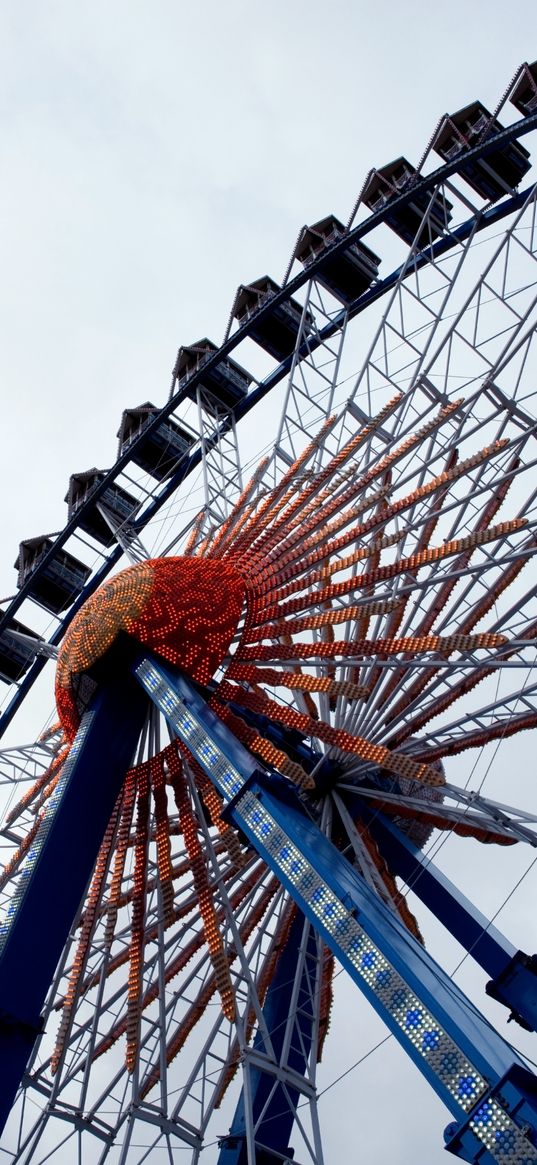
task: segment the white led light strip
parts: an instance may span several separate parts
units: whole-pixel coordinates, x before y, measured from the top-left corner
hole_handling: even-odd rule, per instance
[[[185,744],[192,752],[207,774],[214,782],[221,793],[229,799],[235,796],[244,785],[244,777],[240,772],[229,760],[208,734],[205,728],[190,711],[180,697],[175,694],[150,663],[143,661],[136,669],[136,674],[151,693],[151,697]]]

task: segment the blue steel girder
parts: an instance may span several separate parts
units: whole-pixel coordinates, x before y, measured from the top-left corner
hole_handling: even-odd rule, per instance
[[[302,1099],[302,1093],[292,1082],[294,1073],[297,1078],[305,1075],[313,1038],[315,1021],[312,986],[312,967],[317,959],[317,942],[314,931],[306,922],[302,913],[298,912],[293,922],[263,1007],[263,1015],[271,1040],[271,1058],[283,1069],[279,1080],[270,1061],[264,1071],[261,1058],[255,1059],[256,1066],[251,1068],[249,1088],[251,1112],[251,1133],[254,1143],[256,1165],[276,1165],[292,1153],[289,1143],[298,1105]],[[243,1088],[228,1135],[221,1139],[218,1165],[246,1165],[248,1158],[248,1107]],[[290,1006],[298,962],[300,978],[295,1014],[290,1016]],[[258,1030],[254,1039],[254,1052],[266,1053],[262,1032]],[[285,1039],[290,1021],[293,1027],[289,1048],[285,1055]],[[303,941],[306,945],[304,962],[300,964],[300,951]]]
[[[264,772],[207,705],[202,695],[184,677],[144,653],[135,657],[118,649],[101,671],[101,683],[66,764],[57,793],[26,862],[19,888],[0,938],[0,986],[4,1009],[0,1034],[4,1054],[2,1058],[2,1115],[6,1115],[39,1027],[39,1013],[94,862],[145,715],[146,702],[130,670],[220,791],[230,818],[265,859],[305,915],[354,979],[459,1122],[450,1132],[450,1148],[469,1160],[537,1163],[537,1086],[533,1077],[402,924],[320,830],[294,787],[278,774]],[[61,878],[62,892],[49,904]],[[38,964],[33,956],[38,948],[44,952]],[[84,819],[84,832],[75,827]],[[71,877],[62,877],[67,864]],[[263,1142],[270,1150],[270,1136]]]
[[[413,843],[396,825],[379,812],[372,813],[361,807],[361,811],[393,873],[399,876],[442,922],[450,932],[472,956],[492,977],[486,988],[488,994],[511,1009],[511,1017],[528,1030],[537,1031],[537,958],[517,950],[505,937],[451,882]]]
[[[0,1131],[4,1126],[41,1025],[40,1015],[58,963],[87,886],[126,771],[132,760],[148,707],[148,700],[121,660],[116,668],[111,659],[107,679],[99,686],[83,719],[36,837],[26,857],[13,898],[0,929]]]
[[[354,794],[346,789],[346,805],[356,817],[364,820],[377,842],[393,873],[400,877],[433,912],[437,918],[472,957],[492,977],[485,989],[488,994],[510,1010],[510,1017],[527,1030],[537,1031],[537,957],[518,950],[437,867],[429,857],[425,858],[421,852],[395,824],[377,810],[372,811],[357,790]],[[319,768],[319,754],[313,751],[303,736],[296,732],[291,733],[280,725],[269,723],[267,717],[242,708],[239,704],[228,704],[234,711],[279,747],[283,747],[310,772],[315,768],[315,780],[318,791],[323,791],[324,781],[328,790],[337,771],[337,762],[329,761]]]
[[[535,1079],[505,1041],[491,1027],[405,927],[401,920],[369,887],[308,814],[297,791],[279,774],[261,772],[253,758],[225,727],[190,683],[160,662],[143,655],[133,669],[140,683],[223,796],[227,816],[245,835],[275,873],[459,1123],[450,1130],[452,1149],[464,1156],[469,1141],[474,1146],[470,1160],[537,1163],[537,1112]]]

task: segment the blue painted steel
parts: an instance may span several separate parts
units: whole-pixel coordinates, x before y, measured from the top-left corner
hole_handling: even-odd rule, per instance
[[[537,960],[516,949],[507,939],[413,843],[398,827],[381,813],[368,810],[356,796],[354,802],[356,809],[365,819],[392,871],[402,879],[492,978],[486,989],[488,994],[510,1009],[512,1018],[528,1030],[537,1031]]]
[[[323,884],[358,922],[360,926],[391,965],[490,1085],[504,1074],[513,1061],[512,1049],[493,1032],[478,1012],[472,1012],[465,997],[405,927],[399,917],[369,888],[360,875],[319,830],[315,822],[307,818],[299,805],[287,797],[283,800],[279,780],[263,776],[249,780],[250,805],[253,799],[266,810],[267,826],[273,821],[281,833],[283,849],[288,843],[301,854]],[[407,1034],[393,1018],[374,988],[367,980],[327,924],[337,910],[331,895],[327,900],[327,914],[315,910],[293,878],[279,863],[275,865],[274,856],[262,839],[263,820],[258,834],[251,826],[251,811],[245,816],[243,798],[239,796],[230,813],[311,920],[360,988],[451,1109],[458,1113],[460,1107],[441,1084]]]
[[[370,810],[358,794],[348,794],[347,806],[366,821],[392,871],[400,876],[440,921],[492,978],[486,987],[487,993],[510,1010],[510,1017],[528,1030],[537,1031],[537,958],[516,950],[514,946],[413,843],[398,827],[381,813]],[[315,781],[320,793],[325,779],[329,788],[337,762],[327,761],[326,771],[319,764],[319,754],[312,751],[299,732],[290,733],[277,724],[272,725],[266,717],[244,709],[239,704],[230,704],[231,708],[276,744],[300,760],[307,772],[316,766]]]
[[[85,714],[39,832],[27,856],[8,914],[0,929],[0,1130],[5,1123],[41,1024],[40,1013],[74,919],[81,903],[126,770],[131,762],[147,708],[147,700],[124,666],[120,677],[112,671],[110,679],[97,690],[89,710]]]
[[[510,1017],[528,1030],[533,1031],[537,1030],[537,955],[529,956],[519,949],[514,955],[506,967],[495,977],[486,984],[486,993],[510,1009],[511,1013]]]
[[[381,813],[367,813],[361,802],[360,810],[390,867],[434,913],[460,943],[491,976],[499,975],[508,965],[515,954],[516,949],[453,884],[413,843],[408,837]]]
[[[522,1148],[527,1162],[537,1162],[537,1126],[532,1124],[528,1137],[490,1091],[516,1067],[525,1067],[507,1043],[498,1035],[408,931],[400,919],[370,888],[307,814],[297,790],[281,776],[259,771],[249,753],[211,712],[198,692],[181,676],[176,676],[167,666],[143,656],[135,667],[136,676],[223,796],[229,816],[273,870],[453,1114],[463,1123],[470,1115],[481,1147],[492,1153],[492,1159],[505,1163],[519,1161]],[[497,1154],[489,1142],[499,1129],[503,1140]],[[511,1138],[513,1151],[505,1152],[505,1134]]]
[[[489,1095],[465,1121],[448,1125],[444,1134],[446,1149],[464,1160],[473,1163],[478,1161],[480,1165],[493,1165],[494,1162],[516,1160],[518,1165],[525,1165],[534,1158],[527,1156],[527,1149],[522,1140],[518,1139],[516,1130],[526,1128],[535,1129],[537,1125],[537,1082],[535,1076],[524,1068],[514,1065],[491,1091]]]
[[[284,750],[293,760],[297,760],[309,773],[322,759],[323,753],[313,751],[309,744],[305,744],[305,735],[299,731],[270,720],[267,716],[243,707],[239,702],[228,701],[227,706],[248,724],[256,728],[259,733],[278,747]]]
[[[289,1145],[297,1106],[302,1094],[288,1082],[284,1088],[281,1083],[275,1083],[274,1073],[256,1068],[250,1068],[251,1105],[254,1128],[256,1161],[257,1165],[275,1165],[293,1155]],[[298,913],[291,927],[263,1008],[263,1014],[271,1039],[273,1053],[277,1062],[281,1062],[299,951],[304,937],[305,921],[303,915]],[[300,1076],[304,1074],[312,1041],[313,1016],[311,987],[308,978],[314,978],[314,973],[305,966],[298,996],[293,1038],[284,1065]],[[239,1100],[228,1136],[222,1139],[218,1165],[247,1165],[247,1152],[244,1090]],[[316,942],[313,930],[308,928],[308,948],[306,959],[313,964],[317,959]],[[254,1050],[266,1053],[264,1040],[259,1030],[254,1040]]]

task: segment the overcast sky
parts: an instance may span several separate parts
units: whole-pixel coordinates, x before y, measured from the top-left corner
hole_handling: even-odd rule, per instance
[[[1,499],[0,597],[15,591],[14,563],[20,539],[61,528],[67,512],[63,501],[70,472],[113,463],[121,409],[147,400],[165,401],[177,347],[205,336],[221,339],[237,284],[265,273],[281,278],[300,226],[332,211],[345,220],[367,170],[403,153],[416,162],[440,113],[457,109],[477,96],[493,107],[520,61],[537,58],[537,4],[532,0],[509,5],[499,0],[453,0],[449,5],[383,0],[316,0],[228,1],[140,0],[3,0],[0,4],[0,69],[2,253],[0,272],[0,495]],[[441,1134],[447,1116],[391,1041],[326,1096],[328,1164],[338,1161],[437,1163],[444,1159]],[[324,1079],[327,1084],[384,1035],[374,1020],[353,1025],[349,993],[334,1019],[335,1049]]]

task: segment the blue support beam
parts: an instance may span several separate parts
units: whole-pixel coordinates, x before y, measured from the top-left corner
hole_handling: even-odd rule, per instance
[[[267,1072],[258,1067],[250,1068],[251,1111],[257,1165],[281,1165],[282,1159],[294,1156],[289,1143],[301,1093],[288,1082],[283,1086],[268,1065]],[[263,1007],[263,1015],[271,1040],[273,1057],[279,1065],[284,1051],[284,1040],[287,1031],[296,972],[305,926],[304,916],[299,912],[294,920]],[[289,1051],[281,1067],[302,1076],[305,1072],[312,1041],[314,1019],[311,984],[312,971],[317,955],[315,934],[312,929],[308,927],[306,961],[303,968],[293,1023],[294,1028]],[[247,1117],[244,1090],[242,1091],[227,1138],[222,1137],[218,1165],[247,1165]],[[267,1053],[262,1033],[258,1031],[254,1040],[254,1051]]]
[[[146,697],[124,666],[111,666],[108,680],[99,687],[83,719],[35,840],[27,856],[6,917],[0,929],[0,1129],[4,1127],[37,1035],[41,1030],[41,1012],[57,966],[87,886],[126,771],[130,765],[148,706]]]
[[[455,1045],[480,1078],[491,1084],[504,1075],[514,1059],[511,1049],[477,1012],[471,1012],[465,997],[388,906],[372,890],[357,871],[303,811],[280,777],[259,773],[250,778],[245,789],[229,806],[228,813],[278,876],[403,1046],[451,1110],[459,1115],[463,1096],[439,1075],[431,1064],[421,1038],[413,1038],[431,1023],[433,1031],[443,1029],[448,1038],[446,1049]],[[391,996],[403,991],[401,1016]],[[428,1015],[421,1020],[409,1013],[419,1011],[422,1004]]]
[[[392,871],[404,881],[429,908],[471,956],[492,977],[486,986],[486,993],[509,1009],[511,1018],[528,1031],[537,1031],[537,955],[529,955],[514,946],[410,840],[395,824],[377,810],[372,811],[360,795],[347,793],[347,806],[368,825]],[[283,748],[310,772],[316,766],[315,778],[318,791],[322,790],[325,778],[327,791],[331,788],[336,761],[330,761],[319,769],[319,753],[314,753],[301,735],[271,723],[267,717],[243,708],[238,704],[229,704],[233,710],[279,747]]]
[[[360,802],[360,810],[392,871],[403,879],[409,888],[436,914],[446,927],[461,944],[492,977],[504,970],[515,954],[515,948],[450,881],[414,844],[402,831],[379,812],[367,814]]]
[[[367,813],[360,802],[360,809],[392,871],[402,879],[491,977],[486,993],[511,1009],[511,1017],[528,1030],[537,1031],[537,959],[516,949],[494,926],[413,843],[396,825],[380,813]]]
[[[286,888],[458,1121],[450,1130],[451,1147],[463,1157],[468,1143],[473,1143],[471,1161],[537,1165],[537,1107],[533,1103],[535,1079],[510,1047],[491,1027],[405,927],[400,918],[366,884],[359,873],[323,834],[309,814],[296,789],[278,774],[261,772],[248,752],[207,707],[203,698],[185,679],[165,665],[144,656],[133,669],[148,694],[218,789],[225,802],[225,813],[244,834]]]
[[[85,889],[146,713],[146,692],[219,790],[229,816],[267,863],[454,1115],[457,1123],[449,1128],[448,1147],[470,1162],[537,1165],[537,1085],[534,1077],[389,909],[320,830],[305,799],[280,775],[263,771],[185,678],[147,655],[116,649],[95,678],[100,685],[82,724],[43,824],[27,857],[6,921],[0,932],[0,1121],[5,1120],[40,1026],[40,1012]],[[262,1112],[264,1082],[256,1080],[254,1094]],[[274,995],[272,1024],[277,1026],[277,1000]],[[496,977],[513,973],[512,961]],[[268,1139],[268,1153],[280,1152]]]

